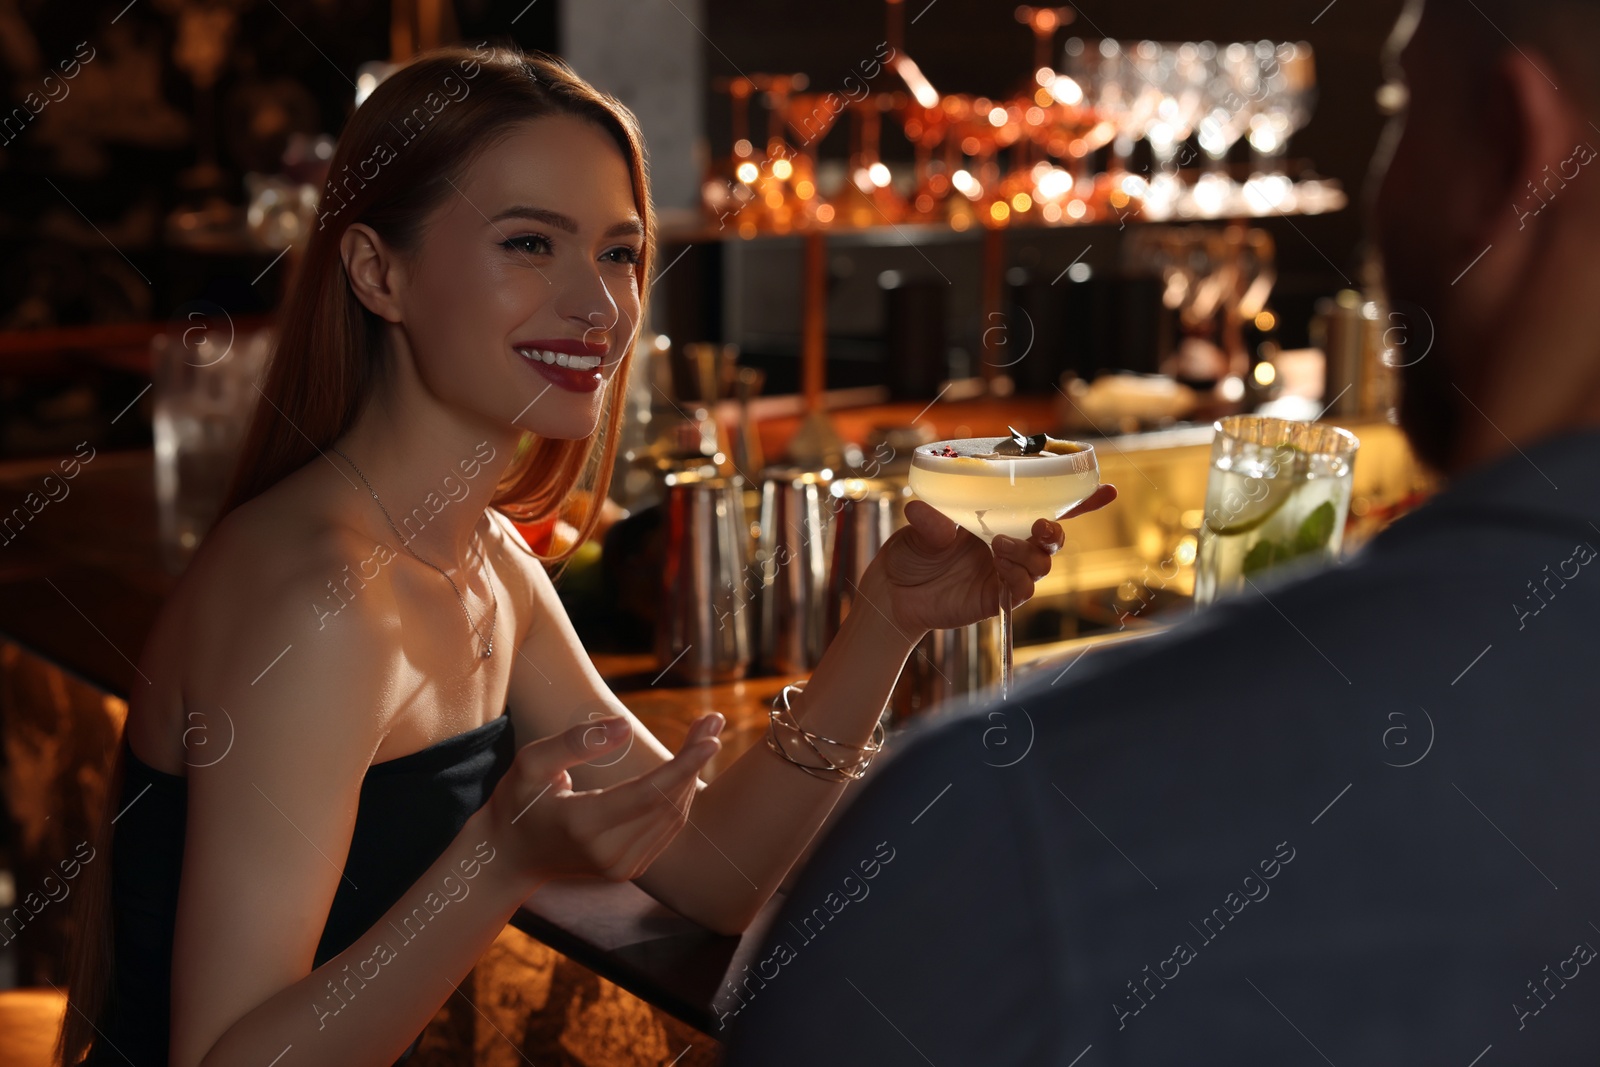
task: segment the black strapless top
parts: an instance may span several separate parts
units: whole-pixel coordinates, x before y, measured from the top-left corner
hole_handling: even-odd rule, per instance
[[[315,955],[314,966],[322,965],[361,937],[427,870],[459,833],[469,816],[483,806],[515,755],[516,745],[508,713],[412,754],[370,765],[364,777],[348,857]],[[151,768],[137,757],[123,737],[124,778],[112,846],[112,903],[115,984],[96,1040],[82,1067],[131,1063],[136,1067],[164,1067],[168,1060],[172,950],[185,835],[187,779]],[[417,1045],[415,1040],[398,1062],[408,1059]]]

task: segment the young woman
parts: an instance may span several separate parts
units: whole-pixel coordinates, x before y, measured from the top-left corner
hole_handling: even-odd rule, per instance
[[[144,650],[108,809],[117,811],[108,905],[90,916],[62,1038],[66,1063],[92,1044],[88,1063],[203,1065],[387,1065],[410,1054],[418,1035],[521,903],[549,879],[582,875],[631,880],[666,905],[718,932],[740,932],[779,885],[842,794],[844,783],[813,775],[759,744],[706,784],[696,774],[719,748],[720,714],[698,719],[675,756],[607,689],[579,642],[543,567],[510,522],[551,513],[581,484],[603,499],[619,426],[618,390],[643,313],[656,236],[641,139],[632,114],[552,57],[488,48],[435,50],[394,73],[356,110],[342,135],[225,511],[164,608]],[[851,613],[793,708],[803,727],[848,746],[865,746],[905,659],[927,629],[960,626],[996,613],[1001,580],[1021,603],[1063,540],[1060,525],[1041,518],[1031,541],[997,538],[994,551],[919,502],[862,579],[863,606]]]

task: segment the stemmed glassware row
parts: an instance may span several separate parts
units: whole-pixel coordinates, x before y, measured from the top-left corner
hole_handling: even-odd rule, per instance
[[[881,88],[856,95],[811,91],[805,74],[768,74],[720,78],[712,84],[733,106],[731,151],[712,160],[701,189],[709,223],[743,234],[928,222],[954,227],[1067,224],[1110,220],[1233,217],[1326,211],[1342,206],[1345,198],[1335,183],[1314,179],[1293,182],[1287,172],[1287,145],[1309,118],[1316,96],[1313,51],[1305,42],[1164,42],[1067,39],[1058,67],[1040,63],[1018,92],[1004,99],[934,90],[924,77],[901,85],[894,64],[884,66]],[[836,122],[849,116],[850,146],[842,180],[827,190],[817,148]],[[896,123],[913,150],[913,167],[897,176],[881,155],[881,140],[887,124]],[[1241,139],[1252,156],[1248,179],[1237,181],[1225,161]],[[751,136],[751,103],[766,110],[765,136]],[[1034,24],[1040,55],[1049,55],[1047,33]],[[1148,154],[1134,164],[1138,143],[1148,144]]]

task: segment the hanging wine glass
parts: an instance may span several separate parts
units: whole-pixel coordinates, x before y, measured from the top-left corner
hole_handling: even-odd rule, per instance
[[[908,219],[915,221],[929,221],[941,216],[941,203],[950,191],[949,176],[941,160],[935,159],[935,150],[945,139],[949,122],[943,102],[933,107],[925,107],[908,93],[905,104],[897,113],[903,132],[914,148],[913,191],[908,201]]]
[[[756,209],[752,206],[759,202],[755,184],[760,174],[760,163],[748,133],[750,98],[756,90],[755,82],[744,76],[715,78],[711,84],[715,91],[727,93],[730,97],[732,145],[729,155],[712,158],[702,183],[702,200],[711,222],[719,228],[732,227],[742,236],[751,237],[757,232]]]
[[[1028,91],[1032,92],[1032,86],[1037,80],[1037,74],[1042,70],[1053,70],[1052,56],[1054,35],[1057,30],[1071,24],[1077,15],[1073,7],[1035,7],[1023,5],[1016,8],[1014,14],[1018,22],[1028,26],[1034,35],[1035,43],[1032,70],[1034,77],[1030,79]]]
[[[1257,68],[1260,102],[1252,111],[1248,125],[1248,140],[1258,159],[1280,157],[1290,134],[1303,123],[1307,115],[1306,91],[1310,88],[1311,56],[1309,46],[1301,47],[1293,43],[1276,44],[1270,41],[1255,42],[1253,50]]]
[[[789,119],[789,97],[794,90],[804,88],[809,82],[804,74],[790,75],[753,75],[752,80],[761,91],[761,101],[768,109],[768,132],[755,186],[761,210],[757,224],[767,232],[786,233],[811,220],[815,201],[801,197],[797,189],[800,168],[807,162],[784,138],[784,129]]]
[[[1019,136],[1013,149],[1013,168],[1002,182],[1002,192],[1014,212],[1025,217],[1033,211],[1044,218],[1039,184],[1054,168],[1046,161],[1051,141],[1062,141],[1058,128],[1060,116],[1053,113],[1063,107],[1049,87],[1060,78],[1052,62],[1053,42],[1056,31],[1072,22],[1077,14],[1071,7],[1035,7],[1021,4],[1013,11],[1017,21],[1030,29],[1034,39],[1034,50],[1029,76],[1013,102],[1020,120]],[[1075,103],[1081,102],[1081,91],[1069,80],[1064,80],[1056,89]],[[1060,217],[1058,207],[1054,217],[1045,219],[1053,222]]]
[[[835,124],[840,110],[830,105],[831,94],[817,93],[794,93],[786,97],[785,115],[788,128],[798,146],[798,152],[794,160],[795,171],[792,181],[794,193],[802,206],[802,220],[808,224],[822,222],[817,213],[824,204],[820,189],[817,158],[820,145]]]
[[[986,97],[971,97],[952,121],[948,145],[952,162],[951,183],[962,197],[950,199],[952,224],[959,229],[975,221],[988,225],[1006,221],[1010,206],[996,207],[1004,202],[999,165],[996,161],[998,150],[1015,142],[1020,133],[1020,126],[1007,108]],[[972,157],[969,163],[963,157]]]
[[[1221,49],[1207,42],[1201,45],[1202,57],[1207,64],[1206,110],[1196,127],[1201,147],[1218,168],[1231,147],[1249,127],[1252,112],[1247,102],[1255,95],[1259,74],[1253,44],[1234,42]]]
[[[156,6],[175,20],[172,58],[194,87],[196,164],[178,173],[178,184],[197,203],[206,202],[201,212],[215,218],[234,210],[226,200],[227,174],[219,163],[216,87],[231,57],[231,46],[237,34],[239,20],[250,0],[221,0],[199,3],[188,0],[164,0]]]
[[[1041,106],[1042,122],[1025,124],[1025,132],[1034,142],[1041,156],[1029,169],[1033,197],[1040,206],[1040,216],[1048,223],[1080,221],[1087,213],[1087,202],[1076,195],[1081,173],[1092,150],[1085,138],[1096,122],[1093,112],[1083,105],[1083,94],[1076,81],[1068,76],[1057,73],[1041,89],[1052,101]]]
[[[1281,43],[1277,47],[1277,58],[1284,80],[1276,96],[1275,105],[1280,108],[1285,119],[1280,138],[1280,154],[1286,147],[1290,137],[1309,122],[1317,94],[1314,55],[1311,45],[1305,41]]]
[[[1144,211],[1153,219],[1169,218],[1174,212],[1184,192],[1176,163],[1177,150],[1191,135],[1204,109],[1207,72],[1196,44],[1187,42],[1176,45],[1162,45],[1155,61],[1144,66],[1145,75],[1162,91],[1146,130],[1146,139],[1152,154],[1152,175],[1145,192]]]
[[[1286,172],[1285,159],[1289,137],[1308,121],[1315,92],[1315,80],[1312,50],[1305,42],[1275,44],[1266,41],[1257,43],[1256,54],[1259,66],[1262,101],[1251,117],[1247,138],[1254,154],[1254,168],[1244,191],[1249,206],[1258,213],[1293,209],[1293,186]]]
[[[1095,153],[1113,142],[1118,132],[1116,116],[1121,105],[1121,86],[1114,76],[1115,70],[1104,63],[1104,52],[1120,48],[1115,41],[1069,38],[1064,46],[1063,73],[1068,81],[1056,87],[1055,97],[1069,99],[1078,92],[1082,97],[1076,112],[1069,111],[1061,114],[1070,124],[1061,130],[1068,138],[1068,163],[1073,175],[1073,190],[1063,204],[1069,221],[1092,221],[1115,216],[1109,194],[1091,168]]]
[[[947,157],[951,163],[951,180],[953,188],[960,194],[960,199],[952,198],[950,204],[955,213],[952,217],[953,224],[960,217],[959,228],[981,221],[991,196],[980,179],[981,167],[979,160],[989,128],[986,117],[989,105],[987,98],[973,96],[968,98],[952,119],[947,148]]]
[[[1152,81],[1148,72],[1158,65],[1161,49],[1155,41],[1143,40],[1128,46],[1116,41],[1101,41],[1101,76],[1104,83],[1102,112],[1116,130],[1106,168],[1097,178],[1092,206],[1099,213],[1110,213],[1115,206],[1112,201],[1126,194],[1128,172],[1126,162],[1137,141],[1146,137],[1149,127],[1163,94],[1160,85]]]
[[[903,221],[907,213],[907,204],[893,188],[889,168],[881,160],[879,150],[882,114],[903,104],[903,95],[877,92],[850,104],[852,123],[852,145],[846,180],[838,194],[818,214],[819,220],[838,226],[860,228]]]
[[[1043,123],[1043,111],[1025,97],[1018,100],[991,103],[988,114],[990,131],[980,138],[985,152],[980,158],[979,175],[985,189],[993,192],[993,198],[989,205],[991,223],[999,226],[1018,223],[1033,210],[1034,179],[1030,171],[1032,142],[1027,133],[1030,117],[1037,126]],[[1010,166],[1002,168],[999,157],[1010,150]]]
[[[1201,46],[1203,59],[1207,64],[1206,110],[1196,125],[1197,138],[1208,159],[1207,171],[1197,182],[1192,194],[1196,212],[1203,216],[1216,216],[1230,211],[1236,198],[1236,187],[1224,172],[1223,161],[1232,147],[1249,127],[1251,111],[1248,101],[1256,96],[1259,74],[1252,43],[1234,42],[1219,50],[1206,41]]]

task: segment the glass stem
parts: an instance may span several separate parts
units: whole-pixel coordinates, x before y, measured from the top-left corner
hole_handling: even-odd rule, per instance
[[[1009,590],[1002,580],[1000,590],[1001,646],[1001,656],[999,685],[1000,699],[1004,701],[1009,699],[1012,688],[1013,656],[1013,615]]]

